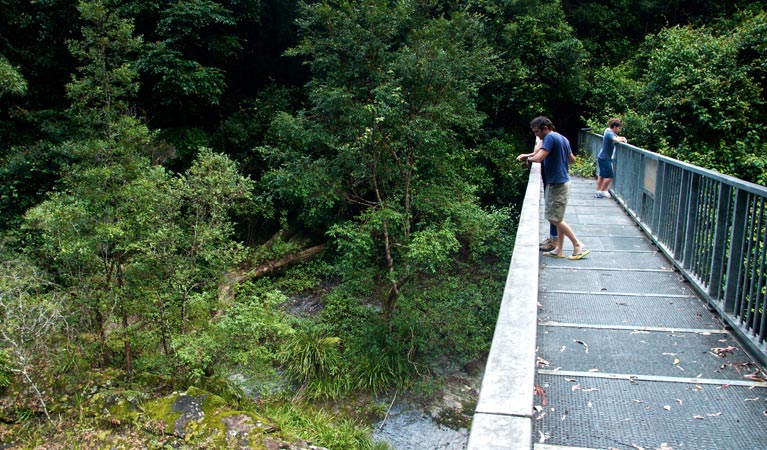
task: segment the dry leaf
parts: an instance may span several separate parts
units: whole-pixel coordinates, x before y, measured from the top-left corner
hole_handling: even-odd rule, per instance
[[[586,388],[588,389],[583,389],[582,392],[590,392],[599,391],[599,389],[597,388]]]
[[[564,377],[565,381],[572,382],[576,382],[577,380],[573,378],[565,378]]]
[[[767,381],[759,372],[751,374],[745,375],[743,377],[753,381],[761,382],[765,382]]]
[[[666,352],[662,353],[662,355],[667,356],[677,356],[677,354],[675,353],[671,353]]]
[[[708,417],[717,417],[722,415],[722,413],[720,412],[716,412],[718,413],[707,414]]]
[[[756,398],[747,398],[743,400],[745,401],[758,401],[759,399],[759,397],[754,397]]]
[[[539,431],[540,438],[539,439],[539,443],[544,443],[546,439],[546,437],[542,431]]]
[[[599,372],[599,369],[595,368],[592,368],[591,370],[590,368],[588,372]]]
[[[692,417],[695,419],[703,420],[704,418],[703,416],[697,415]]]
[[[680,361],[678,358],[674,358],[673,363],[674,365],[678,365]]]
[[[664,410],[669,411],[671,410],[671,406],[669,405],[664,405],[663,408]]]
[[[573,339],[573,342],[583,345],[585,349],[585,353],[588,353],[588,346],[584,341]]]
[[[580,386],[581,385],[574,385],[571,387],[571,391],[573,392],[581,389]]]
[[[560,350],[560,352],[564,352],[566,348],[567,347],[563,345]]]
[[[592,406],[592,401],[590,400],[587,402],[587,405],[590,409]]]
[[[543,406],[547,406],[546,394],[544,388],[538,385],[534,385],[534,391],[535,395],[537,395],[541,396],[541,402]]]
[[[639,450],[646,450],[642,447],[638,446],[634,444],[631,445],[634,449]]]
[[[684,404],[682,403],[684,402],[680,399],[676,399],[677,403],[680,405]]]
[[[727,346],[729,347],[716,348],[712,348],[711,350],[713,354],[723,357],[730,353],[735,352],[736,348],[732,346]]]
[[[632,400],[633,402],[638,403],[645,403],[641,400],[636,399]]]

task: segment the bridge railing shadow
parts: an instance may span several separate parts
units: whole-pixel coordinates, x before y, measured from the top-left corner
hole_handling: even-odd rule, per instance
[[[763,364],[767,363],[767,255],[767,188],[670,158],[627,144],[616,145],[615,159],[616,177],[613,184],[613,195],[626,211],[690,282],[692,287],[718,312],[753,356]],[[602,143],[602,136],[583,129],[579,135],[579,149],[596,157]]]

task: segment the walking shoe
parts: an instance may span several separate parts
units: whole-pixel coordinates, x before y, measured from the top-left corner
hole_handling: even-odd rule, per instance
[[[554,241],[549,237],[550,238],[547,238],[539,244],[539,251],[543,251],[545,252],[553,250],[556,246]]]
[[[603,198],[603,193],[601,191],[597,191],[593,196],[595,198]]]
[[[602,191],[602,197],[605,198],[612,198],[611,194],[607,191]]]

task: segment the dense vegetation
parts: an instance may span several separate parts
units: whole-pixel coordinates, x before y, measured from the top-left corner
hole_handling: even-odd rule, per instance
[[[624,117],[624,134],[634,144],[767,186],[766,86],[767,20],[763,2],[614,1],[430,0],[301,1],[295,0],[56,0],[21,2],[0,0],[0,431],[0,442],[44,448],[134,448],[166,448],[173,437],[155,432],[150,419],[102,415],[106,398],[147,404],[173,391],[197,386],[219,395],[230,407],[263,414],[287,441],[302,438],[330,448],[373,448],[363,421],[381,412],[372,395],[398,389],[432,390],[438,366],[473,367],[487,352],[515,230],[515,215],[525,174],[513,156],[530,148],[529,119],[545,113],[574,143],[576,130],[587,124],[600,131],[610,116]],[[198,430],[186,436],[193,448],[218,448],[222,443]]]

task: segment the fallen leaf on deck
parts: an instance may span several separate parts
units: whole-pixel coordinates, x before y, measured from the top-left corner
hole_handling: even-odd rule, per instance
[[[722,415],[722,413],[720,412],[717,413],[707,414],[708,417],[717,417]]]
[[[563,345],[560,350],[560,352],[564,352],[566,350],[566,346]]]
[[[537,395],[541,396],[541,402],[544,407],[547,403],[545,391],[541,386],[535,385],[534,387],[534,391],[535,395]]]
[[[712,353],[718,356],[724,357],[725,356],[729,353],[735,352],[736,348],[732,346],[727,346],[729,347],[713,348],[711,349]]]
[[[756,398],[747,398],[743,400],[745,401],[757,401],[761,398],[757,397],[754,397]]]
[[[645,403],[641,400],[636,399],[632,400],[633,402],[638,403]]]
[[[546,439],[546,437],[542,431],[539,431],[540,436],[539,441],[539,443],[544,443]]]
[[[597,388],[586,388],[588,389],[583,389],[582,392],[590,392],[599,391],[599,389]]]
[[[680,361],[678,358],[674,358],[673,363],[674,365],[678,365]]]
[[[667,356],[674,356],[678,355],[675,353],[671,353],[666,352],[662,353],[662,355]]]
[[[641,330],[635,330],[630,333],[631,334],[649,334],[649,331]]]
[[[588,346],[584,341],[573,339],[573,342],[583,345],[585,349],[585,353],[588,353]]]
[[[703,420],[705,418],[702,416],[697,415],[692,417],[695,419]]]
[[[538,367],[545,367],[551,364],[550,363],[550,362],[539,357],[537,357],[537,363]]]
[[[763,382],[767,381],[761,374],[757,373],[753,373],[753,374],[744,375],[744,378],[746,378],[750,380],[759,382]]]
[[[669,411],[671,410],[671,406],[669,405],[664,405],[663,408],[664,410]]]
[[[677,403],[680,405],[684,404],[682,403],[684,402],[680,399],[676,399]]]
[[[599,369],[595,368],[592,368],[591,370],[590,368],[588,372],[599,372]]]
[[[580,386],[581,385],[574,385],[571,387],[571,391],[573,392],[581,389]]]
[[[577,380],[573,378],[565,378],[565,381],[572,382],[576,382]]]
[[[592,406],[592,401],[590,400],[587,402],[587,405],[590,409]]]
[[[638,446],[634,444],[631,445],[634,449],[639,450],[646,450],[642,447]]]

